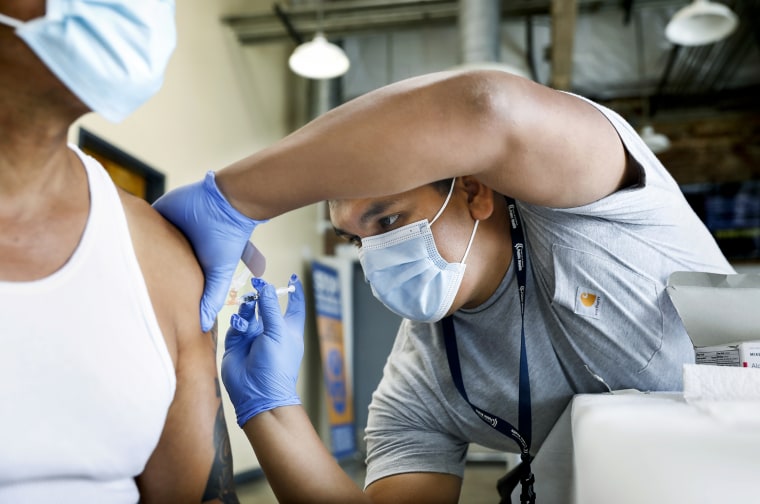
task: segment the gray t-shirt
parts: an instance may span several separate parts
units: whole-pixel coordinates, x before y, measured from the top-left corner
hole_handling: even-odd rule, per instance
[[[528,264],[525,315],[526,344],[530,375],[533,441],[531,451],[535,454],[574,394],[604,392],[607,387],[591,374],[601,377],[611,389],[681,390],[682,363],[694,361],[693,347],[664,289],[668,277],[673,271],[688,270],[729,273],[734,272],[703,224],[690,208],[674,180],[628,124],[614,112],[595,104],[615,127],[633,161],[641,166],[641,183],[585,206],[568,209],[553,209],[517,202],[525,231]],[[390,475],[411,472],[440,472],[463,476],[466,449],[471,442],[499,450],[518,453],[517,444],[482,421],[460,395],[452,382],[440,325],[403,321],[371,403],[366,432],[368,466],[366,484]],[[463,380],[470,402],[517,426],[520,341],[520,310],[514,269],[512,265],[496,291],[481,307],[455,312],[454,321]]]

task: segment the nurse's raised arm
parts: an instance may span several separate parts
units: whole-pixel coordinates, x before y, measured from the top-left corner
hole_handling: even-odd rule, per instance
[[[207,276],[203,304],[203,328],[208,327],[222,304],[238,259],[252,229],[259,222],[316,202],[331,199],[374,197],[400,193],[438,180],[472,174],[494,190],[519,200],[547,206],[572,207],[595,201],[617,190],[630,174],[626,167],[626,154],[617,133],[603,114],[585,100],[501,71],[440,72],[406,80],[377,89],[331,110],[276,143],[217,172],[215,189],[205,183],[171,192],[157,202],[155,207],[187,235]]]

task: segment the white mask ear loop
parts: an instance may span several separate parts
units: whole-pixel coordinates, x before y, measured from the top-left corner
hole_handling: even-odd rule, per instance
[[[452,179],[452,181],[451,186],[447,196],[443,204],[436,215],[434,217],[430,223],[431,226],[438,219],[445,209],[453,193],[454,185],[455,185],[456,177]]]
[[[479,224],[479,220],[475,220],[474,228],[473,229],[468,245],[462,258],[459,263],[465,263],[467,257],[469,253],[474,240],[475,235]]]
[[[451,186],[448,194],[442,206],[437,213],[430,223],[431,226],[438,219],[445,209],[453,193],[454,188],[456,180],[456,176],[452,180]],[[469,253],[474,240],[475,235],[479,224],[479,220],[476,220],[474,226],[469,242],[460,263],[464,263]]]
[[[6,15],[0,13],[0,24],[4,24],[13,28],[17,29],[21,28],[24,24],[24,22]]]

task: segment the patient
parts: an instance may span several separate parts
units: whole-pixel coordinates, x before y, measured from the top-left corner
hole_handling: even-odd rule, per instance
[[[133,503],[237,502],[232,481],[230,449],[217,378],[215,332],[203,333],[196,315],[204,280],[192,251],[182,236],[146,203],[117,189],[100,165],[66,143],[68,129],[77,118],[93,109],[114,122],[122,119],[159,89],[165,66],[174,47],[173,2],[0,0],[0,305],[2,348],[0,355],[0,400],[3,410],[0,448],[0,502],[74,502]]]

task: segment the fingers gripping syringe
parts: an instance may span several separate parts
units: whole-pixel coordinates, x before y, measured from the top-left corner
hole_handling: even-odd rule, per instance
[[[254,290],[254,291],[244,294],[238,299],[237,304],[241,304],[250,302],[258,300],[259,296],[258,291]],[[290,285],[286,287],[277,288],[276,291],[277,296],[282,296],[286,295],[295,291],[295,285]]]

